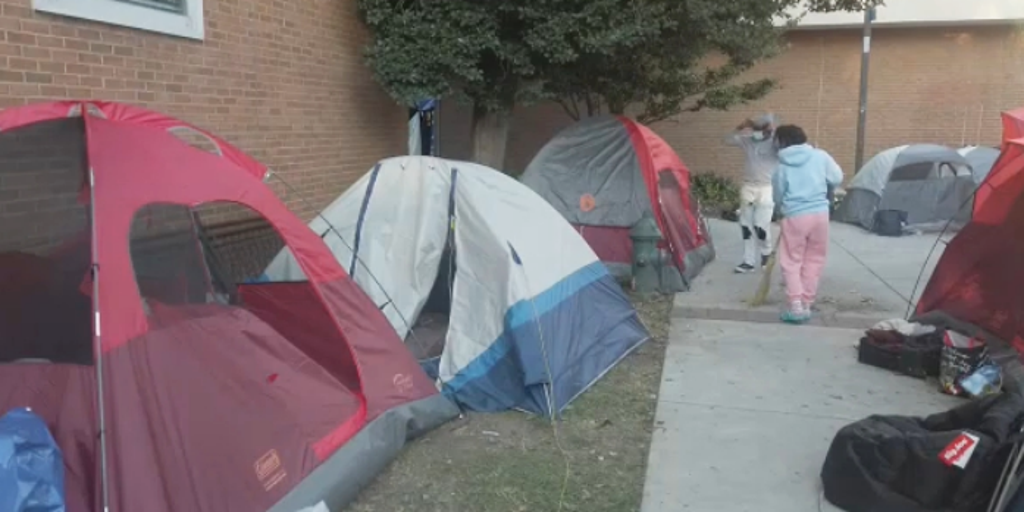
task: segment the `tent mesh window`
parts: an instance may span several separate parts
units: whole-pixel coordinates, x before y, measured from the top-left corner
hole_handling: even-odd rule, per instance
[[[224,303],[230,302],[230,286],[217,271],[216,265],[208,265],[201,238],[189,207],[176,204],[150,204],[139,210],[133,217],[129,240],[129,247],[137,284],[142,298],[148,307],[154,302],[167,305],[202,304],[216,301]]]
[[[907,165],[893,169],[890,175],[889,181],[916,181],[929,179],[932,175],[935,165],[931,162],[921,162]]]
[[[260,279],[264,271],[278,253],[285,248],[285,244],[272,225],[257,213],[245,207],[231,203],[205,204],[194,210],[208,249],[212,255],[216,257],[218,266],[226,273],[225,278],[236,284],[249,282]]]
[[[0,291],[0,363],[27,363],[46,362],[90,365],[93,361],[91,264],[91,229],[84,127],[82,118],[68,118],[32,124],[0,133]]]
[[[286,245],[274,226],[257,212],[236,203],[220,202],[194,207],[172,204],[153,204],[140,209],[133,219],[130,246],[133,265],[150,326],[158,328],[181,317],[170,312],[176,308],[207,305],[202,309],[210,314],[220,314],[224,307],[243,309],[262,320],[353,391],[359,391],[361,385],[350,351],[338,349],[348,345],[313,285],[303,276],[294,282],[272,282],[265,278],[264,270]]]
[[[213,301],[228,304],[240,302],[237,293],[239,285],[259,281],[264,269],[286,245],[273,226],[261,216],[246,207],[230,203],[212,203],[193,208],[176,204],[151,204],[139,210],[133,218],[130,242],[133,263],[142,298],[169,304],[199,304]]]

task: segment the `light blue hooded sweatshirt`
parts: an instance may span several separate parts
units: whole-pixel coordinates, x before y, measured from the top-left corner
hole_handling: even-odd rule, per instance
[[[830,210],[827,196],[829,187],[836,187],[843,182],[843,174],[841,168],[829,154],[808,144],[801,144],[782,149],[778,152],[779,164],[772,177],[774,200],[780,207],[784,217],[815,213],[826,213]]]

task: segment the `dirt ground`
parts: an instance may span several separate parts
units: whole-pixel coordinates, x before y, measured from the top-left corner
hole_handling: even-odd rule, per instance
[[[626,512],[639,510],[672,304],[671,297],[657,297],[644,301],[634,297],[634,302],[653,337],[569,407],[557,428],[547,420],[518,412],[466,415],[411,443],[349,509],[355,512],[557,512],[561,511]]]

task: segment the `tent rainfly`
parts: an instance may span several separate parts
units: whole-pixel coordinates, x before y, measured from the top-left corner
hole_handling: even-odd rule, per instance
[[[580,121],[563,130],[543,147],[526,169],[520,180],[546,200],[579,231],[615,275],[629,277],[632,261],[632,242],[629,229],[646,215],[654,217],[664,237],[663,247],[670,262],[667,282],[674,282],[676,291],[688,290],[691,282],[715,256],[711,238],[697,201],[690,193],[690,173],[672,147],[650,129],[628,118],[616,116],[599,116]]]
[[[982,183],[992,168],[1001,153],[998,148],[982,146],[968,146],[958,150],[958,153],[964,157],[972,171],[972,175],[976,184]]]
[[[1021,235],[1024,230],[1024,109],[1003,113],[1004,134],[1001,155],[976,193],[972,220],[949,242],[921,296],[916,310],[918,315],[950,319],[984,331],[1015,347],[1018,352],[1024,354],[1024,295],[1020,291],[1024,285],[1024,239]]]
[[[506,174],[480,165],[421,156],[384,159],[329,206],[309,225],[386,315],[445,393],[464,407],[478,411],[497,411],[514,408],[554,417],[649,336],[620,286],[576,231],[542,198]],[[289,280],[296,269],[293,256],[283,252],[266,270],[274,280]]]
[[[457,407],[439,393],[373,303],[345,273],[323,242],[262,183],[267,168],[213,135],[162,115],[125,104],[69,101],[20,107],[0,114],[0,315],[0,412],[28,406],[44,420],[64,454],[66,505],[70,511],[221,512],[293,512],[313,506],[338,511],[395,455],[406,440],[458,414]],[[281,249],[287,247],[297,262],[294,281],[251,282]],[[185,140],[204,140],[205,151]]]
[[[868,161],[857,173],[846,188],[846,194],[836,213],[837,220],[859,225],[873,232],[876,212],[884,210],[897,210],[907,213],[906,227],[920,229],[943,228],[952,221],[962,224],[969,220],[971,198],[976,185],[968,161],[956,151],[943,146],[927,144],[917,144],[892,148],[881,152]]]

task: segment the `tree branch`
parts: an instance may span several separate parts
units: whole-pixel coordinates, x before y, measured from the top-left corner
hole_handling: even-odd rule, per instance
[[[579,121],[580,119],[578,109],[574,108],[570,108],[569,104],[562,98],[558,98],[556,101],[562,108],[567,115],[575,121]]]

